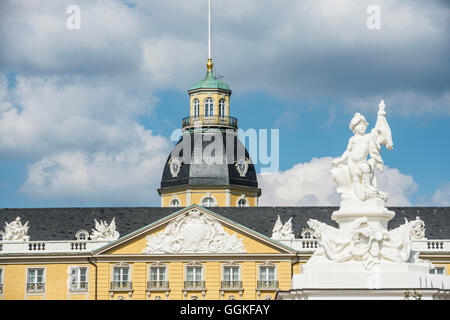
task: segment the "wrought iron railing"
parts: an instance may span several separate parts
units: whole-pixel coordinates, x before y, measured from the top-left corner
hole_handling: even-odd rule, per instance
[[[224,289],[242,289],[242,281],[222,281],[221,284],[221,288]]]
[[[148,281],[147,284],[147,290],[164,289],[168,289],[169,287],[169,282],[167,281]]]
[[[238,129],[238,122],[237,118],[229,116],[209,116],[211,117],[204,116],[200,116],[196,117],[192,116],[190,117],[186,117],[182,119],[182,128],[193,127],[197,125],[197,122],[199,126],[209,126],[213,125],[224,126],[233,128]]]
[[[73,291],[87,291],[88,289],[88,282],[72,282],[70,286],[70,290]]]
[[[45,290],[45,283],[27,283],[27,292],[44,292]]]
[[[113,290],[132,290],[132,282],[130,281],[112,281],[110,285],[110,289]]]
[[[278,289],[278,281],[257,281],[257,289]]]
[[[185,281],[184,284],[184,289],[205,289],[205,281]]]

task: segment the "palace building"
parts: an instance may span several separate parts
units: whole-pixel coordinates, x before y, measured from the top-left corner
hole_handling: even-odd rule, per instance
[[[205,79],[189,87],[189,116],[182,120],[182,136],[167,159],[158,192],[161,197],[161,207],[70,208],[0,209],[0,294],[0,300],[144,300],[166,299],[187,300],[197,299],[220,300],[236,299],[249,300],[272,299],[296,294],[292,291],[293,277],[302,274],[304,265],[316,251],[321,249],[315,233],[308,225],[308,220],[315,219],[336,227],[336,222],[330,218],[336,207],[258,207],[258,198],[261,194],[254,165],[247,151],[237,136],[238,120],[230,115],[231,88],[215,76],[212,58],[209,54]],[[412,248],[420,258],[431,262],[434,266],[429,273],[450,275],[450,207],[390,208],[396,215],[389,223],[389,228],[399,227],[407,218],[411,226],[410,236]]]

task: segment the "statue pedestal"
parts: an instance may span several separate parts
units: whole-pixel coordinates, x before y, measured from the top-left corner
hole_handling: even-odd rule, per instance
[[[387,230],[387,223],[395,216],[395,212],[388,210],[385,206],[384,200],[377,198],[364,201],[356,199],[346,200],[342,200],[340,208],[338,211],[334,211],[331,218],[338,223],[340,229],[346,229],[348,224],[359,218],[367,217],[369,224],[378,224]]]
[[[412,294],[416,292],[422,295],[422,299],[450,299],[450,276],[434,275],[429,274],[427,265],[408,263],[382,263],[375,266],[369,271],[365,270],[360,262],[352,262],[336,263],[331,261],[326,263],[303,265],[303,274],[295,274],[292,279],[292,289],[278,298],[285,299],[306,299],[310,300],[319,299],[341,299],[345,300],[358,299],[396,299],[401,300],[405,299],[406,292]]]
[[[294,275],[292,282],[294,288],[329,289],[333,288],[344,289],[388,289],[397,288],[401,289],[416,288],[441,288],[445,287],[450,288],[450,279],[441,276],[429,275],[429,266],[425,264],[401,263],[396,263],[384,262],[376,265],[369,271],[364,268],[361,262],[357,261],[353,261],[338,263],[330,261],[316,264],[307,264],[303,266],[303,273]]]

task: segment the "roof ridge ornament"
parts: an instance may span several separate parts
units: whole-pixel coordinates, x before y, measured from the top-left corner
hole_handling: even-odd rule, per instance
[[[5,229],[4,227],[5,232],[3,238],[4,241],[19,241],[28,242],[30,238],[27,234],[28,232],[29,227],[28,225],[28,221],[24,224],[21,223],[21,218],[17,217],[15,220],[9,223],[5,222]]]
[[[116,231],[115,217],[114,217],[109,225],[104,221],[102,220],[101,219],[99,223],[96,219],[94,219],[95,223],[95,229],[92,229],[91,241],[92,240],[101,240],[112,241],[117,240],[120,236],[119,232]]]

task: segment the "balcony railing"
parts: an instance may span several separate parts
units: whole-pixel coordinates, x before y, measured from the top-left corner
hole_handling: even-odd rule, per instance
[[[195,289],[201,290],[205,289],[205,281],[185,281],[184,284],[184,289],[189,290],[197,290]]]
[[[112,281],[110,285],[110,290],[117,291],[127,291],[132,290],[132,282],[130,281]]]
[[[35,293],[44,292],[45,290],[45,283],[27,283],[27,292],[31,293]]]
[[[187,128],[197,126],[211,126],[216,126],[227,127],[237,129],[238,127],[238,122],[237,118],[229,116],[213,116],[209,117],[205,116],[199,116],[197,117],[186,117],[182,119],[182,128]]]
[[[222,281],[221,284],[221,289],[242,289],[242,281]]]
[[[167,281],[148,281],[147,284],[147,290],[158,290],[162,289],[163,290],[169,289],[169,282]]]
[[[26,242],[22,241],[4,241],[0,243],[0,254],[5,253],[22,253],[30,254],[53,253],[70,253],[89,252],[99,248],[110,242],[108,241],[85,241],[73,240],[71,241],[30,241]]]
[[[72,282],[70,286],[70,290],[73,291],[81,292],[89,290],[88,289],[88,282]]]
[[[4,284],[0,283],[0,293],[3,293],[3,285]]]
[[[268,290],[275,289],[273,290],[278,289],[278,281],[257,281],[257,289],[270,289]]]

